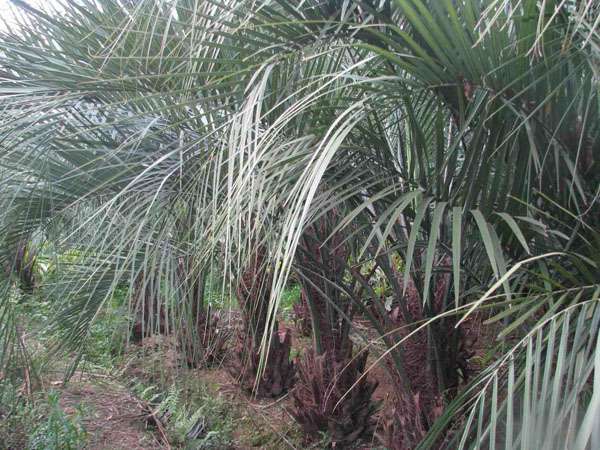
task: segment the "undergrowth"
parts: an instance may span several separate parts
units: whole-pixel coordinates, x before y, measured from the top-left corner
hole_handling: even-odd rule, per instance
[[[254,419],[244,408],[234,405],[198,375],[181,365],[179,352],[169,336],[153,336],[142,346],[127,345],[128,315],[128,289],[124,287],[118,290],[95,320],[89,332],[79,360],[79,371],[100,374],[128,384],[129,390],[147,405],[163,427],[171,447],[185,449],[218,449],[237,448],[240,439],[254,447],[267,448],[278,448],[282,445],[281,436],[269,428],[257,427]],[[39,383],[28,384],[27,390],[34,389],[26,395],[21,368],[15,367],[15,377],[0,373],[0,449],[73,450],[84,448],[91,437],[86,431],[82,419],[88,415],[80,407],[68,413],[60,407],[60,393],[54,390],[44,391]],[[26,344],[43,379],[47,381],[62,377],[69,367],[73,354],[55,355],[48,359],[45,350],[53,341],[53,336],[48,332],[60,299],[41,287],[28,294],[16,289],[13,307],[27,340]],[[286,290],[282,301],[284,315],[291,313],[293,304],[300,298],[300,287],[291,284]],[[53,270],[50,264],[39,277],[45,283],[52,283]],[[211,284],[212,303],[221,307],[218,289]],[[300,440],[294,428],[282,433],[295,440]],[[160,435],[150,419],[147,423]]]
[[[229,408],[221,397],[211,392],[209,388],[200,382],[196,383],[195,389],[191,391],[175,383],[166,391],[156,386],[146,386],[139,382],[135,382],[131,390],[141,399],[148,403],[153,411],[153,416],[161,422],[165,428],[170,445],[180,448],[190,449],[223,449],[231,446],[233,439],[233,418],[229,412]]]
[[[67,415],[59,404],[60,394],[52,390],[45,395],[40,393],[28,399],[22,396],[19,389],[9,383],[5,382],[0,385],[0,449],[54,450],[78,450],[86,447],[87,434],[81,422],[82,414],[81,409],[76,409],[74,414]]]
[[[42,404],[41,409],[29,441],[28,448],[31,450],[76,450],[86,448],[87,434],[81,422],[82,413],[80,409],[77,409],[74,414],[67,415],[59,405],[59,393],[55,391],[50,391],[47,396],[47,401]]]

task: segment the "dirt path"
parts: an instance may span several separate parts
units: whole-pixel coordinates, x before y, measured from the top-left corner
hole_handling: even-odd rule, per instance
[[[145,419],[147,415],[139,401],[122,386],[113,382],[100,381],[85,377],[76,377],[64,387],[56,387],[61,392],[60,405],[68,415],[75,414],[78,409],[82,412],[82,424],[88,434],[88,448],[96,450],[146,450],[163,449],[152,431],[146,430]]]

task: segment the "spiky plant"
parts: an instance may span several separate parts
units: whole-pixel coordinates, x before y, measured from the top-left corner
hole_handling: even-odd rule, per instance
[[[465,355],[456,350],[464,341],[461,330],[455,328],[456,322],[452,317],[437,321],[436,326],[418,330],[418,324],[422,323],[427,314],[423,307],[422,297],[411,278],[400,304],[391,301],[386,312],[372,306],[373,311],[384,328],[392,354],[386,357],[385,362],[396,390],[386,400],[382,417],[380,439],[387,448],[398,450],[414,448],[419,444],[443,410],[444,403],[450,399],[457,388],[459,375],[466,379],[467,375]],[[448,288],[449,276],[443,272],[437,278],[432,305],[435,309],[428,313],[430,317],[440,314]],[[401,276],[397,274],[398,284],[403,284]],[[398,366],[396,358],[400,359],[402,365]],[[439,267],[446,261],[441,260]],[[398,347],[393,346],[400,341]]]
[[[221,363],[226,356],[227,352],[227,346],[230,340],[231,334],[227,327],[221,323],[220,316],[216,313],[212,312],[210,306],[205,310],[203,310],[191,316],[195,318],[192,325],[187,325],[182,328],[177,336],[179,344],[185,356],[188,367],[199,368],[214,366]]]
[[[314,437],[326,432],[332,445],[337,448],[344,448],[371,434],[375,427],[374,417],[378,404],[371,398],[378,383],[361,378],[365,372],[368,353],[364,351],[353,358],[351,346],[345,355],[332,355],[326,352],[320,355],[311,350],[304,355],[299,364],[298,371],[299,380],[293,394],[295,408],[292,414],[309,436]]]
[[[316,436],[327,431],[334,445],[345,446],[373,432],[374,416],[377,406],[372,395],[378,383],[363,377],[368,351],[364,350],[355,355],[350,334],[355,301],[342,289],[351,251],[344,242],[342,233],[333,233],[335,221],[338,215],[334,210],[319,218],[305,230],[299,248],[296,265],[303,295],[310,311],[313,345],[302,357],[299,365],[297,386],[293,393],[295,409],[293,415],[309,436]]]

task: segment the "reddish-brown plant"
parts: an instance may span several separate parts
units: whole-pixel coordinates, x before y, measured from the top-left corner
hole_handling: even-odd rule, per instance
[[[318,355],[312,349],[305,354],[298,366],[299,381],[293,393],[294,405],[293,415],[306,433],[310,436],[317,436],[321,432],[328,432],[332,445],[342,448],[373,432],[375,423],[373,419],[378,404],[372,400],[372,395],[377,386],[377,382],[361,377],[364,373],[368,352],[364,351],[352,358],[350,346],[348,354],[336,357],[328,352]]]
[[[243,389],[259,397],[277,397],[285,393],[293,386],[295,379],[295,364],[290,360],[291,344],[291,332],[287,329],[281,329],[274,332],[269,346],[263,370],[260,374],[261,348],[252,339],[248,339],[244,334],[239,334],[235,350],[236,356],[233,363],[232,372],[237,378]]]
[[[373,309],[373,313],[379,316],[385,330],[390,333],[391,340],[387,344],[393,344],[402,341],[396,350],[402,360],[403,374],[399,373],[391,357],[385,358],[396,387],[395,392],[387,399],[384,405],[379,436],[383,445],[392,450],[407,450],[415,448],[441,413],[444,406],[445,396],[451,396],[457,386],[460,376],[467,377],[469,373],[467,361],[470,354],[462,350],[467,339],[473,339],[472,333],[461,328],[455,329],[455,319],[446,319],[437,321],[433,325],[414,331],[426,319],[442,312],[450,281],[448,273],[441,272],[437,277],[429,310],[425,310],[422,299],[412,278],[408,280],[406,291],[400,300],[401,304],[395,305],[388,314],[382,317],[379,310]],[[399,281],[398,286],[403,286],[402,277],[394,270],[394,275]],[[439,262],[438,268],[449,263],[447,256]],[[446,338],[436,340],[436,336],[443,336]]]
[[[293,414],[308,436],[317,437],[320,433],[327,432],[333,444],[343,447],[373,432],[373,418],[377,405],[372,396],[377,384],[363,376],[368,352],[364,351],[354,356],[350,333],[354,299],[347,294],[354,291],[345,284],[344,276],[347,269],[350,252],[340,233],[330,234],[335,225],[335,214],[331,213],[324,216],[305,231],[300,243],[296,257],[297,270],[302,289],[303,296],[311,315],[311,326],[313,334],[313,348],[304,354],[299,365],[297,386],[293,394],[295,408]]]
[[[295,378],[295,364],[290,360],[291,344],[291,332],[286,329],[279,330],[276,322],[271,337],[263,367],[261,367],[262,343],[268,321],[269,292],[271,276],[265,265],[266,257],[263,249],[259,247],[248,264],[239,280],[236,292],[242,315],[243,326],[238,335],[232,370],[243,389],[260,397],[276,397],[286,392],[293,385]]]

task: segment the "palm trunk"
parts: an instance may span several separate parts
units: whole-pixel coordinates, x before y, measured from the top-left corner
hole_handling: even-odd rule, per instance
[[[190,257],[186,264],[181,260],[179,264],[179,273],[183,289],[182,294],[184,301],[184,316],[182,321],[184,325],[178,335],[179,343],[183,350],[189,367],[204,367],[213,365],[221,362],[225,354],[225,347],[230,335],[219,323],[219,317],[211,312],[210,305],[205,305],[205,294],[207,278],[205,271],[199,271]]]
[[[269,295],[271,282],[271,275],[265,265],[265,259],[264,249],[259,248],[252,258],[239,280],[236,293],[242,314],[243,328],[238,336],[234,363],[232,370],[243,388],[259,397],[277,397],[286,392],[292,387],[295,379],[295,364],[290,360],[291,344],[291,333],[286,329],[279,330],[277,322],[271,337],[264,367],[261,368],[262,340],[265,333],[268,320]]]

